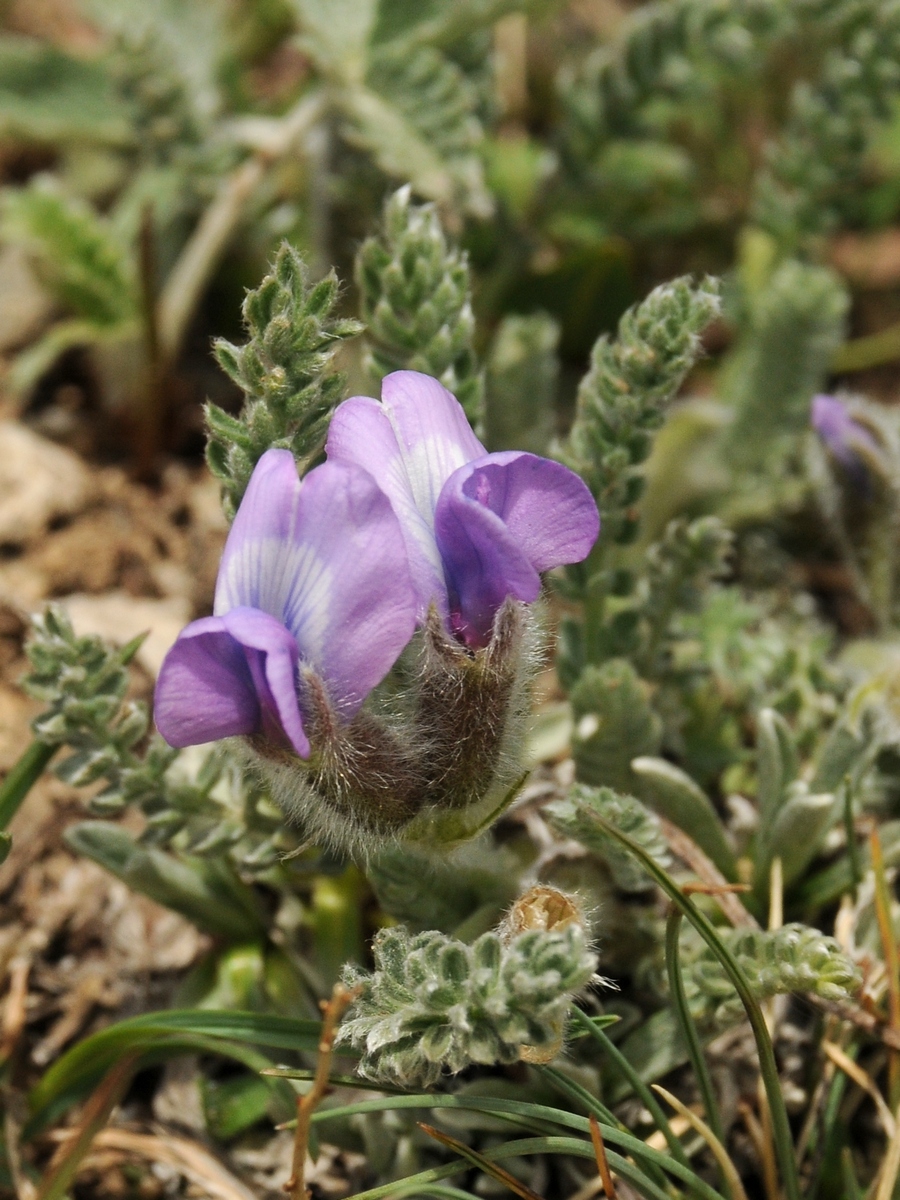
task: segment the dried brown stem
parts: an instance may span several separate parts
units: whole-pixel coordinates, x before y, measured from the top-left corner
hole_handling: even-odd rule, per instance
[[[875,829],[870,835],[870,852],[875,882],[875,911],[884,953],[884,961],[887,978],[889,1007],[889,1025],[892,1031],[900,1033],[900,963],[890,915],[890,894],[880,839]],[[893,1050],[888,1059],[889,1089],[890,1106],[895,1109],[900,1101],[900,1054]]]
[[[287,155],[319,119],[324,110],[324,100],[319,92],[306,97],[279,121],[276,132],[265,147],[259,149],[226,178],[189,239],[165,284],[158,305],[158,323],[160,354],[163,363],[171,363],[177,358],[183,339],[205,287],[222,253],[227,246],[242,218],[245,209],[272,166]]]
[[[418,1127],[435,1140],[452,1150],[464,1159],[498,1181],[523,1200],[543,1200],[540,1196],[508,1171],[479,1152],[458,1139],[427,1124],[418,1121]]]
[[[350,989],[339,983],[334,987],[330,1000],[322,1002],[323,1018],[315,1075],[310,1090],[297,1100],[297,1115],[291,1177],[284,1185],[283,1189],[292,1200],[309,1200],[310,1195],[305,1184],[305,1165],[307,1156],[312,1114],[328,1090],[331,1064],[336,1034],[342,1016],[359,994],[359,989]]]
[[[591,1138],[599,1174],[601,1179],[604,1193],[608,1200],[616,1200],[617,1195],[615,1185],[609,1165],[599,1123],[593,1112],[589,1117]]]
[[[31,966],[31,959],[18,955],[9,966],[9,988],[3,1012],[2,1023],[2,1037],[0,1037],[0,1062],[5,1061],[13,1052],[26,1022],[26,1007],[28,992],[28,982]]]
[[[703,883],[719,889],[716,893],[723,912],[733,926],[737,928],[759,928],[757,921],[738,899],[731,894],[729,882],[710,859],[693,840],[671,821],[661,816],[659,818],[663,833],[672,852],[692,869]]]
[[[79,1122],[73,1135],[58,1147],[37,1192],[37,1200],[60,1200],[66,1193],[94,1139],[106,1123],[111,1113],[124,1094],[132,1078],[136,1064],[136,1055],[129,1055],[120,1060],[103,1079],[85,1105]]]

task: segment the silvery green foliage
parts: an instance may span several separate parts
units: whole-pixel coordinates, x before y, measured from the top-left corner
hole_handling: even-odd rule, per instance
[[[134,803],[148,819],[140,843],[198,856],[226,855],[243,870],[258,874],[274,867],[294,843],[278,809],[250,785],[224,750],[178,752],[153,733],[147,740],[149,721],[145,704],[128,699],[128,664],[141,639],[119,650],[97,637],[77,637],[63,609],[52,606],[34,620],[33,633],[25,648],[32,668],[22,683],[27,692],[47,705],[33,723],[35,735],[43,742],[72,750],[54,769],[72,787],[85,787],[104,779],[106,786],[90,798],[89,806],[95,814],[115,814]]]
[[[728,436],[728,451],[732,461],[749,468],[768,466],[767,481],[773,477],[770,454],[781,438],[789,448],[796,434],[808,426],[810,399],[823,385],[833,356],[844,336],[849,297],[837,274],[828,269],[789,258],[765,273],[765,280],[745,289],[739,341],[724,371],[720,390],[735,414]]]
[[[459,400],[473,424],[481,418],[484,380],[474,350],[475,320],[471,305],[471,283],[466,255],[449,244],[434,206],[413,204],[410,187],[403,187],[390,198],[385,208],[382,235],[365,240],[358,253],[355,272],[361,300],[361,314],[367,326],[370,346],[367,356],[368,369],[375,380],[396,369],[412,369],[434,376]]]
[[[454,198],[470,212],[483,218],[492,212],[492,200],[485,187],[482,162],[477,150],[485,134],[477,115],[478,96],[473,86],[458,65],[434,47],[423,44],[410,51],[405,45],[395,49],[390,44],[373,59],[368,81],[373,90],[387,99],[415,136],[437,156],[448,177],[450,193],[441,199]],[[370,148],[388,173],[403,178],[409,174],[402,159],[398,161],[398,141],[389,144],[391,131],[378,132],[373,128],[370,133]]]
[[[46,144],[78,140],[102,146],[119,145],[128,139],[132,114],[119,99],[103,63],[73,58],[53,44],[19,36],[0,38],[0,129],[5,137]]]
[[[900,5],[893,0],[882,0],[862,6],[855,28],[825,56],[818,79],[800,81],[794,86],[786,125],[779,139],[769,147],[767,167],[757,179],[754,209],[755,220],[788,247],[813,234],[820,234],[831,230],[848,208],[852,217],[859,211],[854,207],[874,128],[891,115],[900,87]]]
[[[438,857],[403,846],[388,847],[369,861],[366,873],[383,912],[416,931],[430,928],[452,933],[469,915],[485,908],[496,908],[497,915],[514,900],[518,892],[522,865],[508,848],[497,845],[487,833],[483,838],[462,846],[450,854]]]
[[[672,861],[659,820],[654,813],[634,797],[617,793],[608,787],[591,787],[576,785],[563,800],[550,802],[543,811],[556,832],[579,842],[606,862],[618,887],[625,891],[641,891],[651,886],[651,881],[637,860],[605,832],[597,817],[611,823],[641,846],[662,868],[668,868]]]
[[[223,502],[229,517],[236,511],[257,461],[270,447],[288,448],[300,462],[308,463],[321,451],[332,411],[343,396],[344,378],[332,370],[332,362],[342,339],[356,335],[362,329],[357,321],[333,315],[340,287],[333,271],[317,283],[311,282],[300,254],[285,242],[277,253],[271,272],[244,300],[243,315],[250,340],[240,348],[219,338],[215,346],[217,361],[246,394],[245,406],[237,419],[211,403],[205,407],[208,430],[207,463],[223,486]]]
[[[331,0],[292,0],[303,46],[326,83],[342,137],[367,152],[387,176],[410,183],[417,194],[483,218],[490,215],[493,201],[485,185],[479,146],[483,135],[478,113],[479,99],[474,85],[448,51],[465,39],[481,62],[471,74],[488,69],[490,39],[482,35],[506,12],[529,7],[528,0],[478,0],[418,9],[367,0],[342,3]]]
[[[743,98],[740,88],[759,84],[773,68],[782,71],[803,46],[803,77],[794,83],[788,114],[769,146],[764,167],[755,173],[753,216],[789,250],[807,235],[829,229],[837,213],[852,210],[865,178],[867,145],[877,121],[885,119],[897,87],[896,6],[883,0],[666,0],[638,7],[613,41],[594,50],[580,65],[564,65],[561,82],[568,119],[564,127],[567,166],[575,182],[591,186],[619,220],[638,232],[722,222],[701,191],[709,176],[694,147],[679,147],[678,126],[690,126],[696,113],[701,148],[710,126],[709,116],[725,94]],[[718,127],[720,140],[731,137],[724,124]],[[644,213],[650,197],[653,212]]]
[[[558,323],[546,313],[540,312],[526,315],[508,315],[503,318],[492,341],[487,366],[487,385],[485,421],[486,442],[489,450],[520,449],[537,453],[545,452],[552,433],[559,368],[557,353],[560,331]]]
[[[605,784],[623,791],[633,791],[634,781],[631,763],[637,756],[654,755],[659,751],[662,732],[661,722],[651,706],[648,686],[641,680],[630,661],[612,658],[600,666],[587,666],[571,690],[574,725],[572,752],[579,781],[595,785]]]
[[[786,607],[776,594],[757,593],[751,600],[739,587],[710,588],[698,612],[677,613],[674,624],[678,637],[672,645],[672,660],[655,693],[655,706],[665,724],[664,745],[699,783],[709,788],[734,759],[761,707],[768,705],[790,715],[792,727],[803,754],[810,752],[837,715],[848,684],[847,676],[831,661],[832,633],[812,618],[808,601],[803,597]]]
[[[95,799],[99,806],[121,807],[128,799],[137,799],[159,786],[159,780],[177,753],[156,738],[143,763],[133,750],[148,732],[148,714],[143,703],[125,700],[128,681],[126,666],[141,641],[116,651],[97,637],[77,637],[63,610],[52,606],[34,620],[34,633],[26,648],[32,671],[22,680],[26,692],[48,705],[32,726],[37,737],[48,744],[70,747],[74,752],[56,766],[57,775],[74,786],[84,786],[105,777],[110,785]]]
[[[137,282],[127,246],[108,217],[99,214],[81,198],[68,194],[55,178],[39,174],[24,187],[3,189],[0,228],[5,241],[23,246],[43,284],[67,314],[17,356],[10,376],[14,387],[21,391],[30,387],[60,354],[74,346],[123,336],[136,331],[139,306]]]
[[[205,136],[221,105],[221,66],[227,55],[227,12],[222,0],[209,0],[201,5],[174,0],[86,0],[85,8],[112,37],[111,73],[124,99],[132,105],[137,115],[136,134],[143,143],[139,149],[164,158]]]
[[[759,1000],[786,993],[805,993],[830,1001],[849,1001],[862,980],[860,972],[834,939],[813,928],[798,924],[788,924],[775,931],[749,930],[724,930],[720,935],[741,966]],[[691,962],[685,964],[684,981],[689,1003],[695,1018],[706,1024],[732,1023],[744,1017],[744,1009],[720,962],[704,947]]]
[[[679,613],[695,611],[700,607],[704,591],[711,581],[725,572],[734,537],[717,517],[705,517],[690,521],[680,518],[669,523],[662,538],[648,548],[645,558],[646,566],[640,589],[640,640],[636,648],[636,664],[646,678],[653,678],[666,668],[666,652],[674,618]]]
[[[339,1039],[363,1051],[358,1071],[365,1077],[402,1086],[434,1086],[444,1073],[455,1074],[471,1065],[509,1064],[522,1060],[524,1049],[549,1050],[559,1042],[571,997],[591,982],[597,962],[583,927],[575,923],[558,930],[533,929],[520,934],[506,944],[496,932],[485,933],[471,946],[434,931],[412,935],[402,927],[380,931],[373,944],[375,971],[370,974],[354,968],[345,971],[344,983],[362,990],[350,1017],[341,1027]]]
[[[661,426],[666,407],[701,353],[700,333],[720,312],[717,281],[708,278],[696,286],[687,276],[658,287],[622,317],[615,342],[601,336],[592,350],[591,366],[578,391],[576,415],[564,456],[569,464],[581,473],[597,498],[602,517],[601,543],[629,541],[635,532],[635,520],[630,510],[644,490],[640,468],[650,452],[653,433]]]
[[[734,72],[759,60],[759,38],[784,31],[788,5],[776,0],[668,0],[663,3],[649,4],[634,12],[617,40],[596,50],[578,70],[564,77],[563,84],[578,156],[588,158],[605,139],[632,136],[641,130],[640,109],[652,96],[680,97],[701,86],[694,60],[711,56]]]

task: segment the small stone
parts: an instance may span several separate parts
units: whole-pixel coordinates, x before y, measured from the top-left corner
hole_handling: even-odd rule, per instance
[[[0,421],[0,544],[21,545],[40,535],[52,519],[72,515],[84,508],[94,492],[89,472],[79,459],[69,451],[42,438],[20,424],[12,421]]]

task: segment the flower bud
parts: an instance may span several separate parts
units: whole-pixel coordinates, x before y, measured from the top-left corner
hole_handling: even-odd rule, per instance
[[[539,621],[535,610],[510,599],[497,614],[491,639],[485,647],[472,651],[451,638],[435,608],[411,647],[411,667],[397,703],[381,702],[359,711],[349,724],[340,717],[321,678],[309,668],[301,667],[302,706],[312,752],[305,760],[260,735],[248,740],[249,754],[271,789],[274,800],[303,826],[312,839],[361,855],[391,838],[445,848],[474,836],[483,825],[496,818],[513,798],[520,771],[519,751],[528,710],[529,686],[539,659]]]

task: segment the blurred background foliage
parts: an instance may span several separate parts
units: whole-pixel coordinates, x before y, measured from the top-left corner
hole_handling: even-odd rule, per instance
[[[803,427],[806,401],[831,368],[876,370],[891,355],[897,248],[884,238],[900,206],[900,128],[896,6],[855,0],[683,0],[657,5],[551,0],[467,0],[461,4],[242,0],[16,4],[9,0],[0,52],[0,124],[4,186],[1,229],[12,284],[22,249],[49,309],[39,311],[38,328],[0,330],[10,361],[9,382],[27,404],[47,407],[61,382],[77,382],[85,405],[107,416],[106,449],[130,452],[148,472],[158,452],[196,453],[202,398],[238,399],[208,360],[209,337],[234,334],[243,290],[257,282],[282,237],[297,247],[315,276],[333,266],[352,291],[354,251],[378,220],[385,194],[399,182],[436,204],[443,223],[469,258],[474,314],[467,350],[487,363],[493,406],[487,432],[504,443],[538,445],[567,423],[575,386],[595,339],[655,283],[690,270],[728,277],[724,318],[708,337],[710,351],[725,357],[716,396],[735,411],[727,457],[752,473],[782,435]],[[709,439],[715,414],[695,408],[669,436],[696,443]],[[511,412],[517,369],[536,381],[532,411]],[[778,425],[763,439],[756,408],[777,391]],[[398,353],[377,332],[376,370],[397,365]],[[451,380],[461,387],[475,367],[457,362]],[[689,480],[670,508],[698,499]],[[373,248],[356,267],[359,286],[373,262]],[[715,490],[714,472],[701,471],[700,491]],[[736,504],[753,514],[753,487]]]

